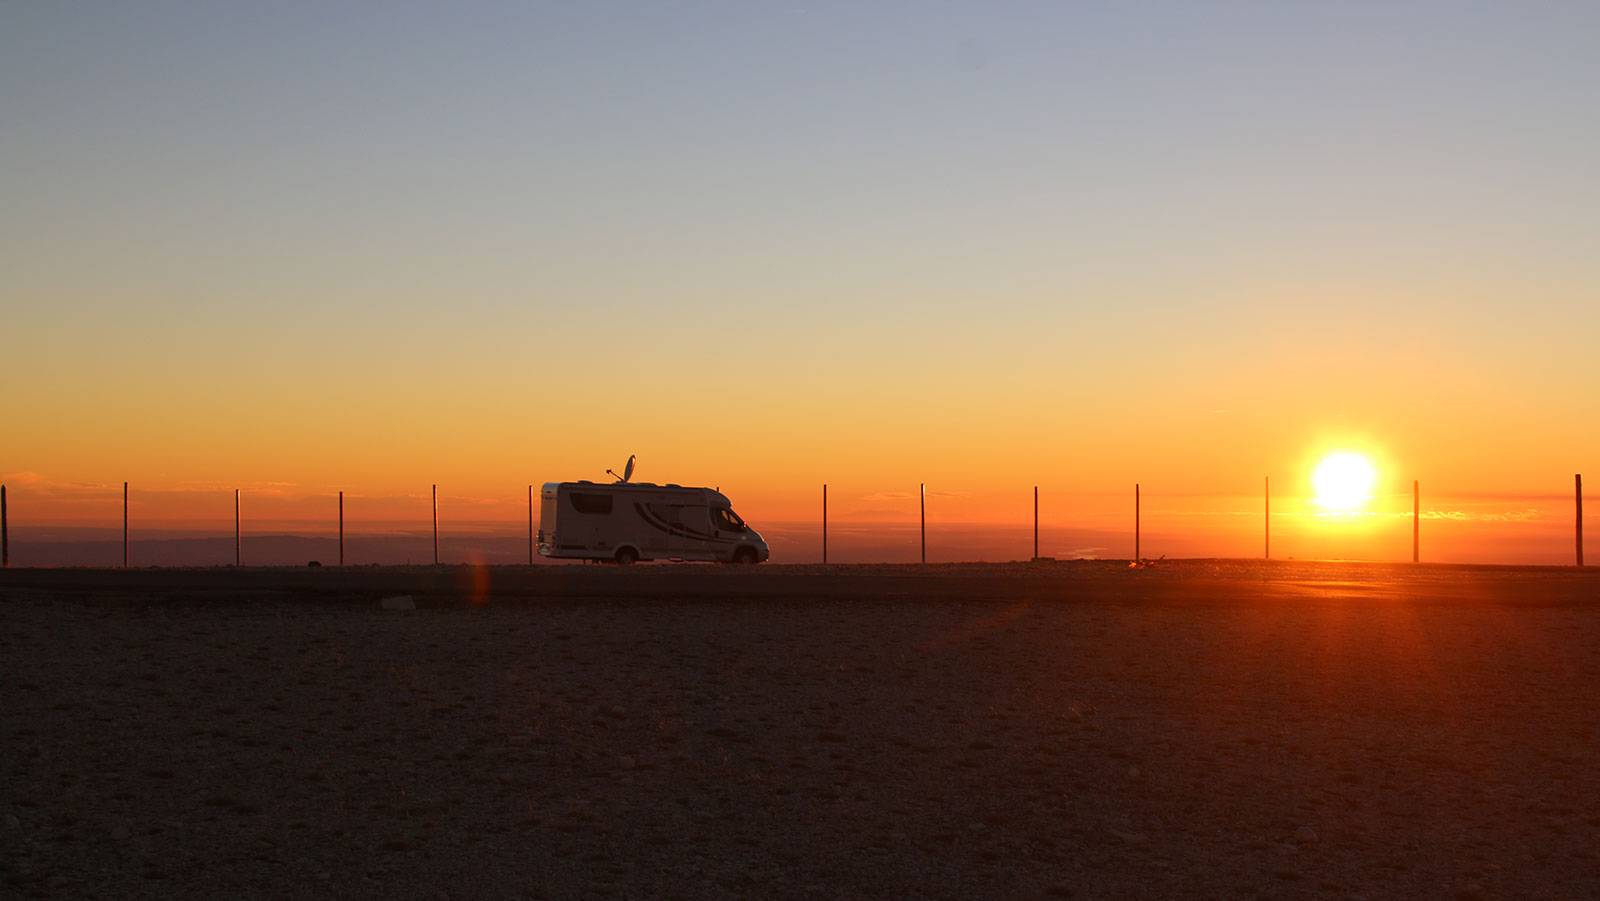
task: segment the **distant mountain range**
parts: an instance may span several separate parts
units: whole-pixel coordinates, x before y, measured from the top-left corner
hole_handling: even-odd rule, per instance
[[[11,530],[11,559],[14,566],[121,566],[122,558],[121,530],[74,527],[37,527]],[[135,530],[129,538],[129,563],[134,566],[225,566],[234,563],[234,535],[198,530]],[[930,525],[928,543],[929,561],[1001,561],[1027,559],[1032,553],[1031,528],[966,525]],[[830,562],[917,562],[919,552],[916,523],[832,524],[829,551]],[[268,532],[243,534],[242,559],[246,565],[306,566],[311,561],[333,566],[339,560],[337,536]],[[440,562],[455,563],[517,564],[529,562],[527,535],[500,530],[440,534]],[[434,562],[431,533],[390,532],[345,535],[346,564],[428,564]],[[1041,536],[1043,555],[1065,558],[1125,556],[1131,554],[1131,536],[1092,531],[1046,529]],[[821,531],[816,523],[768,525],[761,530],[772,546],[774,562],[810,563],[821,559]],[[535,556],[536,564],[569,563]]]
[[[1572,560],[1572,544],[1559,522],[1490,527],[1479,523],[1424,522],[1423,560],[1436,562],[1568,565]],[[121,566],[122,554],[120,529],[49,526],[13,527],[10,532],[12,566]],[[1028,559],[1032,554],[1031,526],[929,522],[927,540],[929,562],[1002,562]],[[135,529],[130,537],[131,566],[227,566],[234,562],[234,535],[206,529]],[[914,522],[852,522],[830,523],[829,560],[836,563],[911,563],[919,559],[918,525]],[[1357,543],[1307,530],[1298,535],[1274,532],[1274,558],[1409,560],[1410,523],[1397,520]],[[527,564],[528,534],[511,524],[456,524],[441,532],[439,552],[441,563]],[[243,562],[247,565],[304,566],[311,561],[333,566],[339,561],[336,535],[290,528],[243,535]],[[1147,526],[1141,545],[1144,557],[1255,557],[1260,539],[1244,530],[1222,534],[1212,531],[1153,531]],[[433,563],[432,536],[407,525],[404,529],[346,533],[346,564],[420,565]],[[1044,527],[1040,535],[1040,554],[1059,559],[1099,558],[1128,559],[1133,553],[1132,528],[1122,531]],[[759,523],[776,563],[814,563],[821,559],[820,525],[815,522]],[[535,557],[539,565],[571,563]]]

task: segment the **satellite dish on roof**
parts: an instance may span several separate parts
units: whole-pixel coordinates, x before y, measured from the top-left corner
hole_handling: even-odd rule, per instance
[[[618,484],[629,482],[634,471],[636,460],[636,455],[630,455],[625,466],[623,474],[619,476],[614,471],[607,469],[607,473],[617,479]]]

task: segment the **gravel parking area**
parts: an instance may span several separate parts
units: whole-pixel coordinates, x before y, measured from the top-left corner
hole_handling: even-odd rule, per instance
[[[1134,571],[1110,563],[905,567],[705,567],[135,571],[0,572],[0,894],[15,896],[796,897],[1600,897],[1600,574],[1566,570],[1189,562]],[[382,599],[399,595],[418,609],[383,609]]]

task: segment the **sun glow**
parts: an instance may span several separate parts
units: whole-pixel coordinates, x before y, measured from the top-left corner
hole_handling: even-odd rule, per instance
[[[1361,509],[1370,501],[1377,478],[1376,469],[1368,458],[1358,453],[1341,451],[1327,455],[1317,465],[1312,475],[1313,503],[1326,510],[1336,512],[1353,512]]]

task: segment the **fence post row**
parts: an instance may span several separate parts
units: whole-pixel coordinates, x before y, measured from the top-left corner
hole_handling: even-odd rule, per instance
[[[828,487],[827,483],[823,483],[822,488],[822,564],[828,564]]]
[[[1574,557],[1576,566],[1584,567],[1583,498],[1581,473],[1574,473]],[[0,568],[9,568],[9,515],[7,486],[0,483]],[[122,483],[122,567],[130,567],[130,524],[129,482]],[[1271,559],[1271,507],[1270,476],[1263,479],[1263,559]],[[1420,480],[1413,480],[1413,525],[1412,562],[1420,562]],[[1142,561],[1142,485],[1135,483],[1134,562]],[[919,483],[919,560],[927,563],[926,528],[926,483]],[[235,566],[242,566],[242,523],[241,488],[234,490]],[[337,492],[338,536],[338,563],[345,566],[345,491]],[[527,488],[528,518],[528,559],[531,566],[536,558],[532,483]],[[433,552],[435,566],[439,563],[439,536],[437,483],[431,486]],[[828,563],[828,483],[822,483],[822,563]],[[1033,559],[1040,559],[1039,531],[1040,525],[1039,485],[1033,487]]]
[[[1419,481],[1413,480],[1413,563],[1420,562],[1420,492]]]
[[[919,483],[919,509],[920,531],[920,555],[922,564],[927,564],[926,547],[926,518],[925,514],[926,498],[925,483]]]

